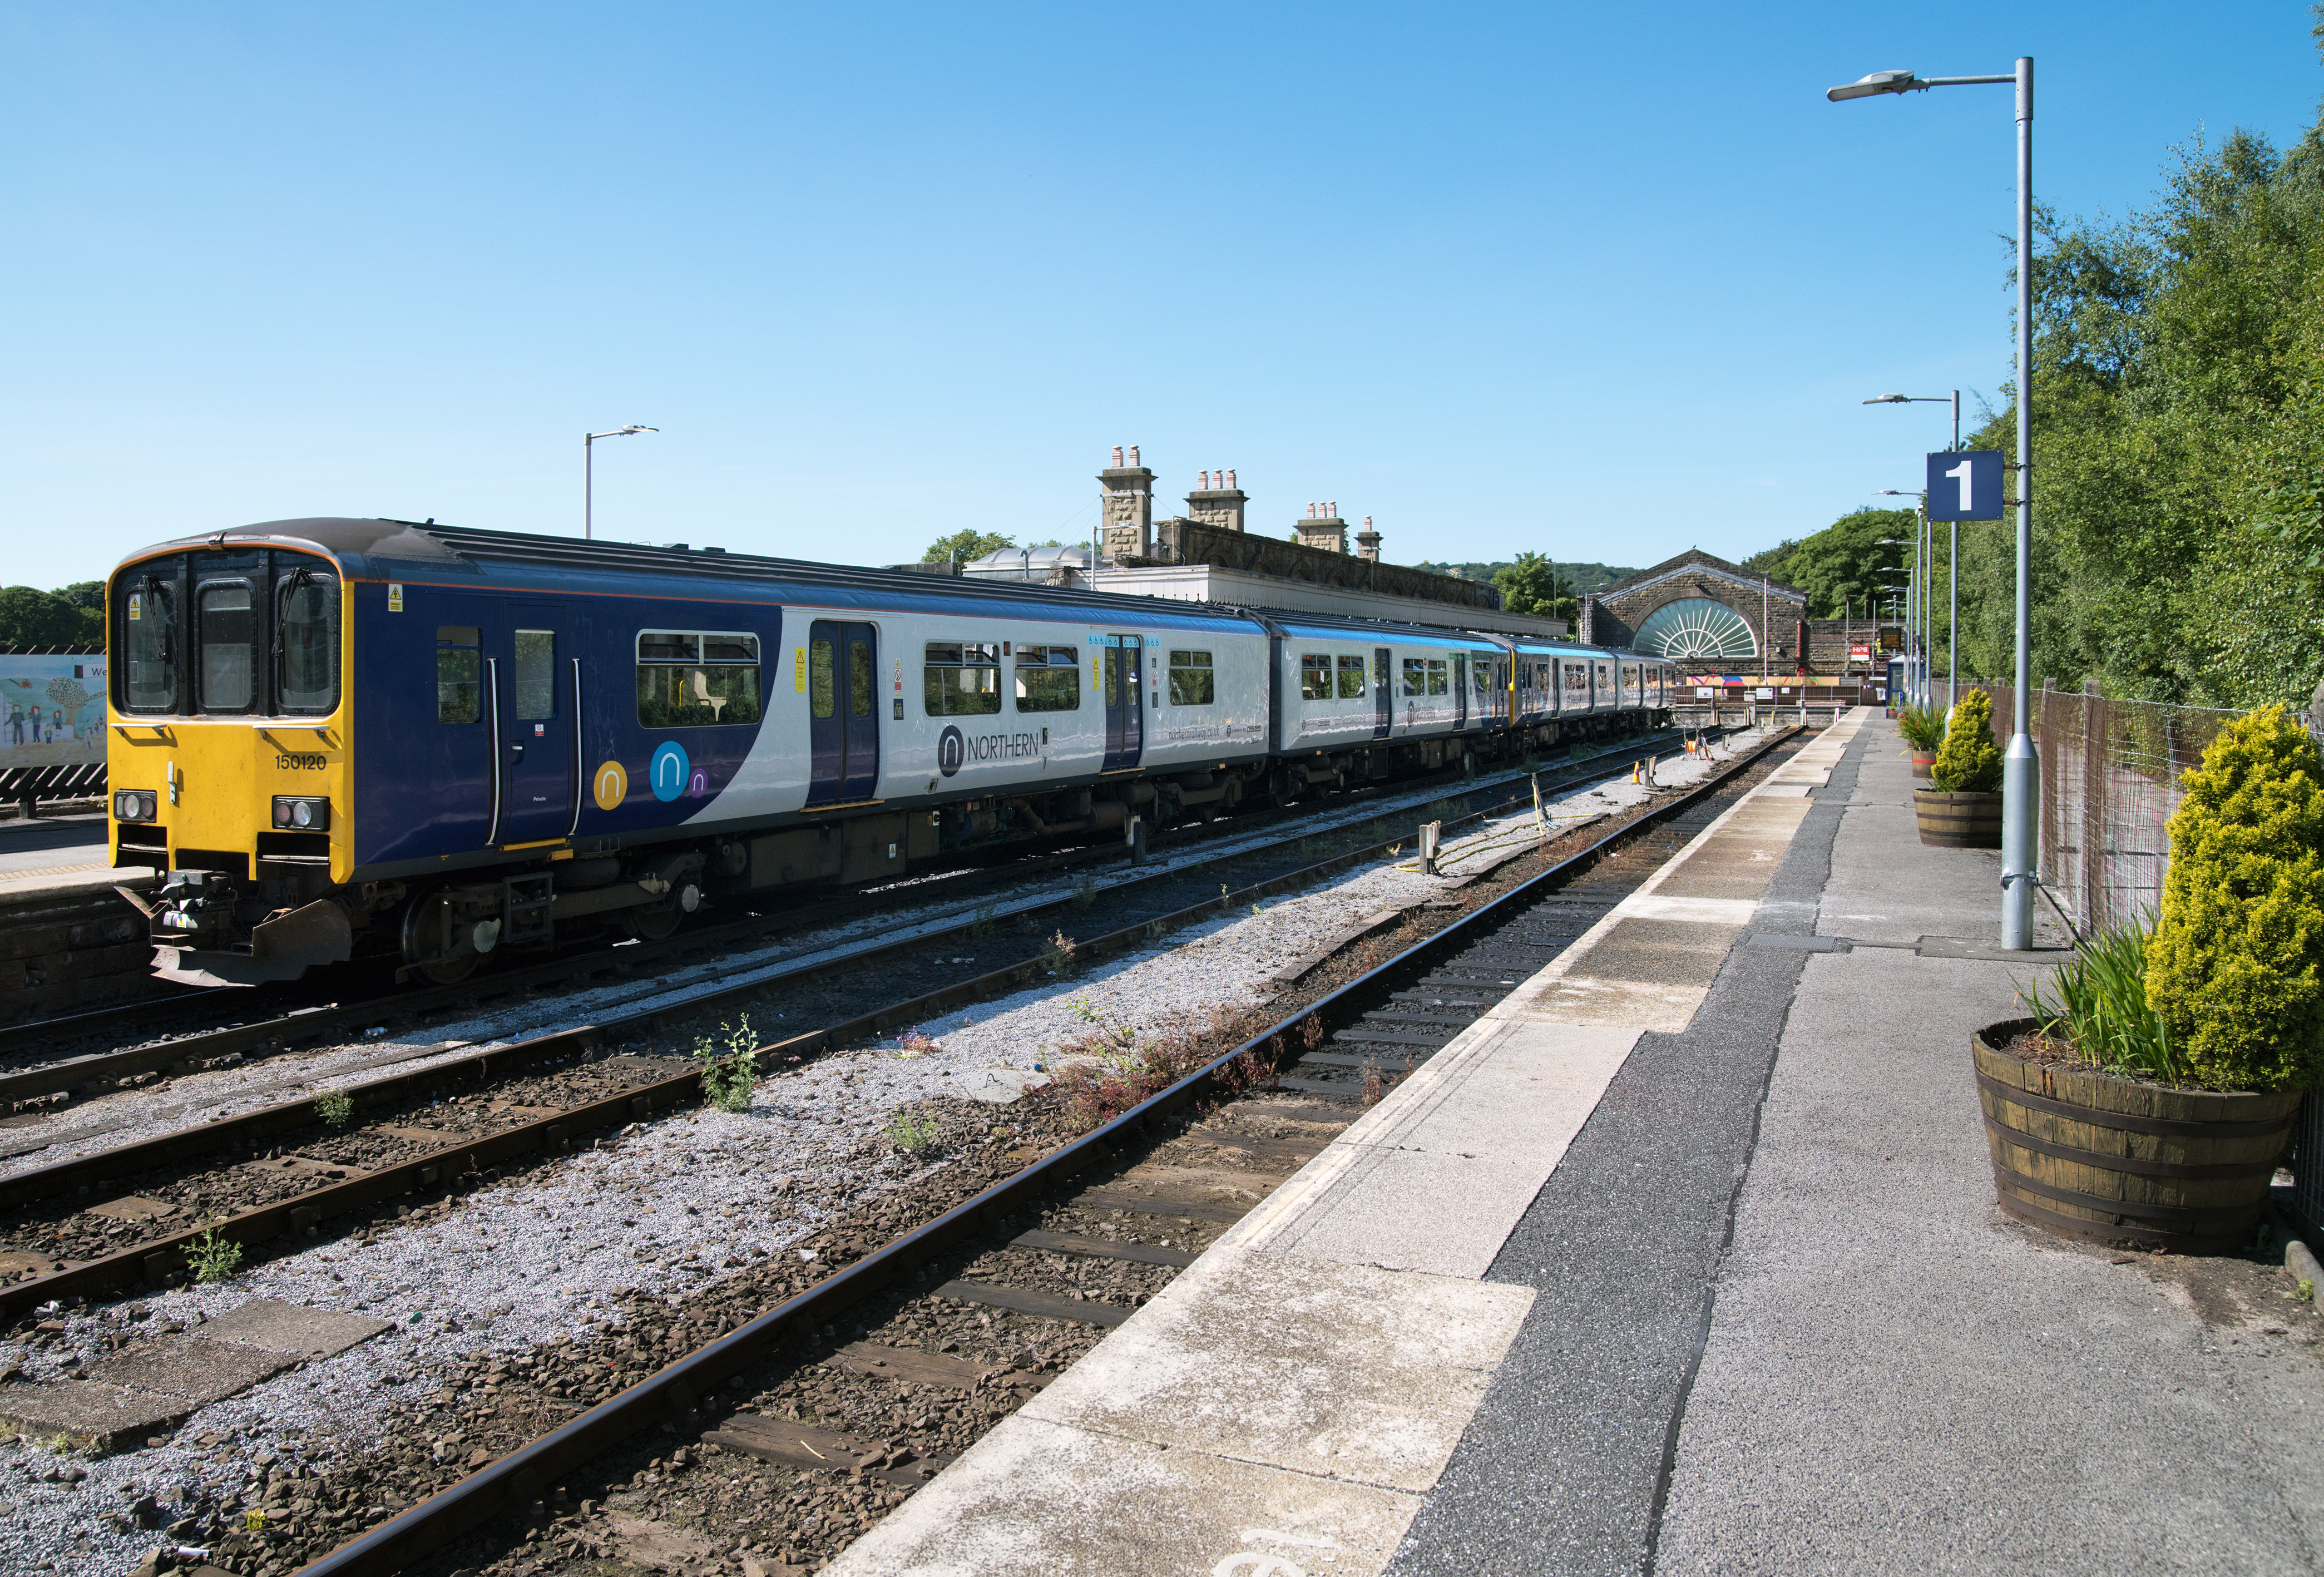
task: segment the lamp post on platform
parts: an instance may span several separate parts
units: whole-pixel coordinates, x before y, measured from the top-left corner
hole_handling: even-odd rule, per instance
[[[659,431],[657,428],[633,424],[622,429],[595,433],[585,433],[585,540],[592,540],[594,506],[593,447],[595,440],[604,438]]]
[[[2033,886],[2039,881],[2035,843],[2040,764],[2030,735],[2030,546],[2032,511],[2033,275],[2032,211],[2034,60],[2020,56],[2012,74],[1918,79],[1910,70],[1883,70],[1827,91],[1833,102],[1952,86],[2010,84],[2015,88],[2017,190],[2016,277],[2018,494],[2015,576],[2015,685],[2013,733],[2004,758],[2001,945],[2006,950],[2027,950],[2033,944]]]

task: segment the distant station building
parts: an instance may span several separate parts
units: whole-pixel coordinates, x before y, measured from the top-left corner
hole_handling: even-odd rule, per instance
[[[1849,657],[1852,648],[1879,650],[1883,635],[1862,619],[1810,619],[1804,592],[1693,548],[1582,599],[1580,639],[1596,644],[1630,647],[1666,657],[1690,674],[1748,673],[1834,676],[1866,670],[1872,659]],[[1884,632],[1893,645],[1894,631]]]
[[[1180,516],[1153,518],[1155,475],[1133,447],[1113,450],[1111,464],[1099,473],[1101,516],[1096,537],[1102,549],[1093,567],[1089,545],[1003,549],[958,567],[965,577],[1075,586],[1116,593],[1557,638],[1572,634],[1568,622],[1508,612],[1493,586],[1386,563],[1379,558],[1382,537],[1367,516],[1352,534],[1335,501],[1310,503],[1293,524],[1294,540],[1247,531],[1249,498],[1231,470],[1202,471]]]

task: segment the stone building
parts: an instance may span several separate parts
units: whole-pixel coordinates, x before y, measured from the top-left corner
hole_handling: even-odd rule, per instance
[[[1694,548],[1582,599],[1581,637],[1584,641],[1634,648],[1664,655],[1689,671],[1835,676],[1870,671],[1898,641],[1896,629],[1868,624],[1863,618],[1811,619],[1804,593]],[[1868,647],[1873,655],[1850,661],[1850,650]]]

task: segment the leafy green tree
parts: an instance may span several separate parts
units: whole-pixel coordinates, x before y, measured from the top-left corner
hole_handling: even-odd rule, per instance
[[[1496,571],[1490,582],[1502,595],[1504,608],[1512,613],[1550,618],[1576,618],[1579,604],[1564,586],[1557,567],[1543,554],[1521,551],[1513,563]]]
[[[964,564],[1002,549],[1018,547],[1013,538],[998,533],[982,532],[969,527],[938,539],[925,550],[922,562],[934,564],[956,560]]]
[[[92,650],[103,639],[102,606],[93,609],[78,608],[61,594],[18,585],[0,589],[0,644],[46,646],[89,645]]]
[[[1904,584],[1903,576],[1880,574],[1881,569],[1900,567],[1909,563],[1910,548],[1886,544],[1888,540],[1909,544],[1914,538],[1917,518],[1914,510],[1867,508],[1855,511],[1795,544],[1766,571],[1775,578],[1798,589],[1807,595],[1809,617],[1838,619],[1848,613],[1861,621],[1877,596]]]

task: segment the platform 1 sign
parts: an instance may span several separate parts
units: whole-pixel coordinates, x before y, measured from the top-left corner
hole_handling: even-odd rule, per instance
[[[2005,455],[2000,451],[1943,451],[1927,455],[1926,480],[1929,520],[1935,521],[1998,520],[2003,518]]]

